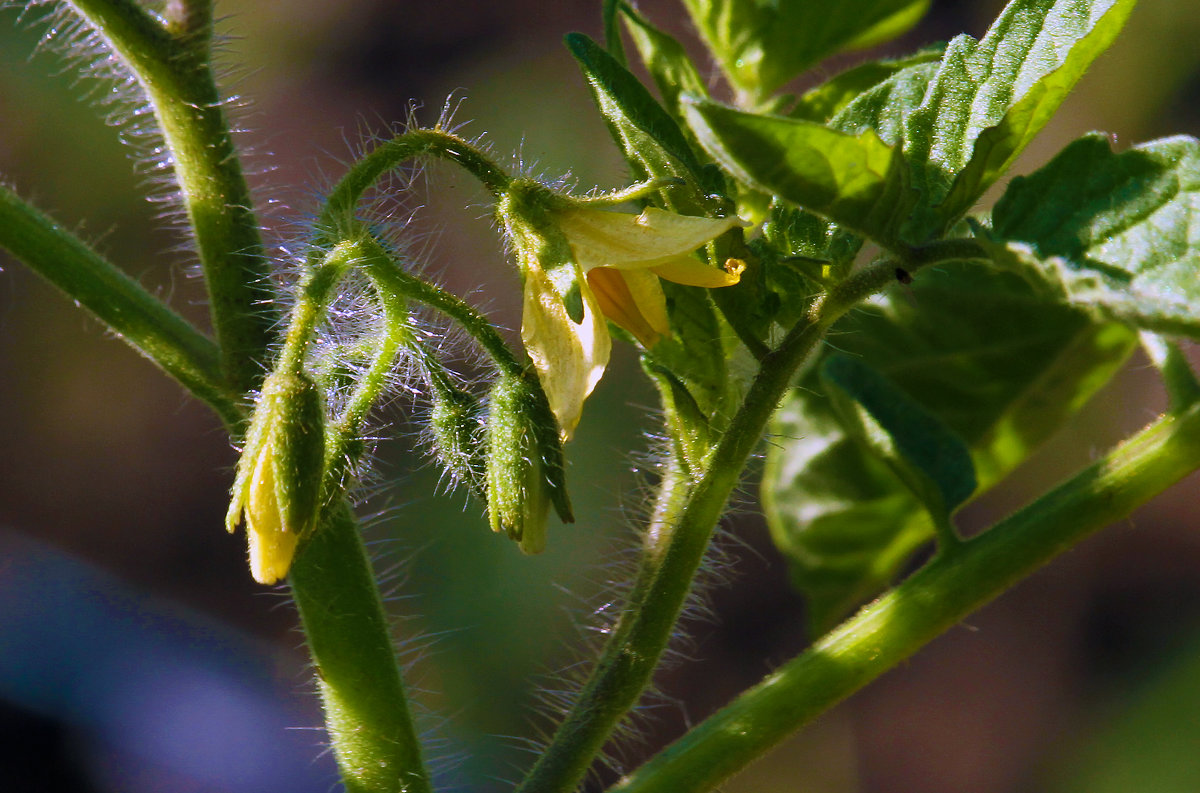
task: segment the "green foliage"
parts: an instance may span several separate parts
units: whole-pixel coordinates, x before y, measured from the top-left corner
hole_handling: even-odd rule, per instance
[[[1113,375],[1135,346],[1136,335],[1121,324],[1093,322],[1085,312],[1043,299],[1039,291],[1020,278],[970,263],[958,263],[923,272],[909,289],[892,289],[884,302],[866,306],[843,319],[831,332],[837,348],[886,375],[905,401],[916,402],[967,444],[978,480],[977,496],[990,489],[1027,457]],[[764,500],[773,537],[791,561],[795,582],[809,596],[812,625],[828,627],[859,602],[881,590],[917,547],[932,538],[933,526],[919,498],[886,466],[884,458],[854,441],[855,432],[835,410],[815,370],[788,397],[775,420],[764,482]]]
[[[918,21],[928,8],[930,0],[848,0],[841,2],[807,2],[799,0],[766,3],[755,0],[684,0],[693,21],[732,85],[756,100],[760,100],[809,67],[840,51],[870,47],[899,35]]]
[[[844,423],[861,443],[884,460],[892,471],[922,503],[936,523],[945,524],[952,512],[975,491],[977,484],[972,462],[966,444],[938,418],[861,360],[842,354],[827,357],[819,372],[826,385],[825,391],[835,403]],[[854,401],[850,404],[839,392],[843,392]]]
[[[388,398],[401,350],[409,355],[425,395],[434,458],[487,505],[492,524],[533,554],[543,549],[550,510],[571,521],[562,448],[609,360],[610,337],[638,342],[643,370],[658,388],[668,457],[654,491],[635,580],[587,681],[519,788],[520,793],[574,790],[651,681],[717,525],[765,433],[770,435],[761,494],[772,536],[808,602],[810,627],[826,637],[615,786],[620,793],[694,793],[713,788],[784,736],[896,663],[1056,554],[1200,467],[1200,387],[1173,337],[1200,339],[1200,142],[1173,137],[1114,154],[1103,135],[1082,137],[1034,174],[1014,179],[991,214],[968,215],[1043,127],[1129,18],[1134,0],[1012,0],[980,41],[964,35],[905,57],[863,61],[794,98],[775,92],[829,56],[887,41],[912,27],[929,0],[682,0],[727,85],[712,90],[685,46],[623,0],[603,1],[604,47],[576,32],[565,41],[637,186],[578,198],[505,170],[479,146],[438,127],[402,131],[353,162],[314,221],[286,327],[261,298],[266,254],[210,71],[211,3],[177,0],[156,18],[128,0],[76,0],[62,5],[145,91],[181,189],[210,290],[213,340],[7,189],[0,186],[0,243],[215,408],[237,439],[256,400],[230,513],[288,541],[259,580],[281,578],[296,546],[292,585],[317,671],[334,750],[350,791],[430,790],[377,586],[348,506],[373,407]],[[384,174],[423,156],[459,165],[489,191],[523,285],[522,351],[514,351],[489,319],[408,267],[359,206]],[[957,510],[999,483],[1070,419],[1124,364],[1140,336],[1165,379],[1172,404],[1166,417],[983,535],[962,540],[951,523]],[[442,350],[410,326],[413,303],[445,315],[483,351],[492,369],[486,404],[446,371]],[[325,327],[348,321],[356,330],[354,344],[322,343]],[[369,287],[331,312],[351,270]],[[905,583],[895,579],[935,539],[938,551]],[[841,628],[833,628],[854,606],[896,586]],[[655,90],[627,63],[625,34]]]
[[[860,135],[850,135],[814,122],[742,112],[709,102],[697,101],[686,107],[687,119],[703,147],[741,183],[821,215],[882,242],[890,242],[912,201],[908,197],[908,176],[900,150],[887,144],[869,129]]]
[[[1200,339],[1200,254],[1197,250],[1200,204],[1200,142],[1193,138],[1175,137],[1136,147],[1119,154],[1113,152],[1105,135],[1090,135],[1075,142],[1035,174],[1015,179],[995,208],[992,230],[986,234],[997,260],[1046,282],[1051,296],[1140,327]]]

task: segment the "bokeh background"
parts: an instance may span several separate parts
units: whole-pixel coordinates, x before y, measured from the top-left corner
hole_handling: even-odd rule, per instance
[[[286,592],[253,585],[243,564],[243,540],[221,530],[234,455],[214,416],[22,266],[0,254],[0,784],[5,791],[328,791],[337,785]],[[728,793],[1191,791],[1200,789],[1200,527],[1194,476],[1152,504],[1054,563],[727,784]],[[438,496],[438,475],[411,449],[419,428],[403,398],[379,417],[375,496],[363,506],[414,686],[432,715],[425,718],[442,785],[468,791],[503,791],[533,759],[528,739],[552,724],[537,689],[561,689],[625,574],[651,445],[644,436],[652,395],[626,349],[597,391],[569,453],[579,524],[553,528],[548,553],[531,559],[487,531],[476,504]],[[225,43],[226,93],[239,97],[238,120],[273,243],[282,244],[365,139],[409,115],[431,124],[448,95],[463,103],[455,117],[539,174],[572,174],[581,188],[622,186],[627,176],[560,37],[573,29],[599,36],[599,2],[416,1],[217,3]],[[20,191],[196,321],[204,323],[203,290],[177,234],[157,221],[159,207],[142,199],[147,176],[81,95],[107,92],[63,69],[53,37],[17,4],[0,9],[0,173]],[[790,591],[749,487],[731,519],[708,594],[709,617],[691,622],[682,660],[659,676],[661,692],[616,760],[631,766],[805,646],[803,602]],[[1143,0],[1123,37],[1091,72],[1018,169],[1030,170],[1079,133],[1111,131],[1121,146],[1175,132],[1200,134],[1200,3]],[[433,167],[405,200],[423,266],[514,329],[518,287],[475,185],[447,168]],[[1154,417],[1165,402],[1152,372],[1138,359],[1007,486],[970,509],[963,521],[984,526]],[[885,51],[898,54],[963,31],[981,36],[1001,3],[936,1],[927,22]],[[679,4],[662,0],[640,4],[652,20],[692,41]]]

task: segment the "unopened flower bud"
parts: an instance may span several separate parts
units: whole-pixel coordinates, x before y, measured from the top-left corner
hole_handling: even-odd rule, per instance
[[[258,583],[271,584],[286,576],[299,541],[313,530],[317,521],[324,468],[324,409],[320,392],[305,374],[293,372],[275,372],[266,379],[250,423],[232,491],[232,499],[226,518],[227,531],[233,532],[244,517],[247,530],[251,573]]]
[[[483,421],[483,407],[474,395],[445,383],[435,382],[433,386],[429,428],[433,455],[455,482],[467,485],[477,496],[486,501],[486,470],[482,435]]]
[[[565,487],[561,443],[557,424],[544,396],[534,383],[524,377],[502,376],[493,387],[490,397],[487,430],[487,488],[489,519],[493,531],[502,531],[518,542],[523,553],[540,553],[545,547],[547,518],[552,503],[563,522],[571,522],[573,518]]]

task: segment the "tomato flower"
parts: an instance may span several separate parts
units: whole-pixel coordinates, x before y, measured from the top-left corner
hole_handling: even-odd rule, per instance
[[[516,181],[498,209],[515,250],[524,279],[522,338],[565,439],[572,436],[585,400],[600,379],[609,359],[611,343],[605,320],[611,320],[649,349],[670,331],[666,302],[659,279],[709,288],[738,284],[742,263],[731,259],[723,269],[706,263],[693,255],[696,250],[742,222],[737,217],[715,218],[685,216],[650,207],[637,214],[598,208],[596,199],[575,200],[554,194],[534,183]]]

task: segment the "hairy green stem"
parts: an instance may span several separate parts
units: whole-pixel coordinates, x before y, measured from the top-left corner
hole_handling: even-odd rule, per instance
[[[701,724],[611,789],[611,793],[699,793],[713,788],[812,719],[882,674],[1066,549],[1140,506],[1200,466],[1200,404],[1183,413],[1165,416],[1057,488],[978,537],[961,544],[952,555],[936,559]]]
[[[685,496],[679,501],[675,492],[659,498],[666,508],[656,521],[632,595],[578,699],[519,788],[517,793],[567,793],[577,786],[617,724],[641,696],[669,639],[716,525],[748,459],[793,376],[832,323],[856,303],[894,281],[894,268],[889,262],[869,267],[845,279],[814,305],[807,319],[793,328],[779,346],[765,356],[741,406],[713,452],[706,469],[692,482],[682,477],[671,477],[672,487],[684,488]]]
[[[0,245],[95,316],[217,412],[230,428],[237,426],[243,418],[239,394],[231,389],[223,379],[216,345],[135,281],[99,255],[77,237],[63,229],[4,186],[0,184]]]
[[[355,265],[362,267],[365,273],[372,281],[384,313],[384,328],[377,341],[375,355],[371,365],[358,381],[341,414],[331,427],[327,447],[328,481],[332,487],[342,487],[345,474],[353,465],[361,453],[360,433],[367,414],[384,392],[387,377],[394,367],[397,355],[402,347],[416,344],[409,322],[408,303],[403,295],[390,287],[388,275],[393,268],[393,262],[372,239],[349,244],[356,257]]]
[[[356,217],[357,206],[363,195],[383,174],[419,156],[432,155],[454,162],[476,177],[494,197],[499,197],[509,185],[511,178],[478,148],[457,136],[435,129],[416,129],[398,135],[382,143],[356,162],[330,193],[316,224],[320,236],[317,241],[318,246],[331,240],[344,239],[352,235],[360,225]]]
[[[330,738],[348,793],[430,793],[430,787],[376,581],[354,517],[341,498],[324,513],[321,526],[301,548],[288,577],[314,664]]]
[[[166,144],[203,267],[212,320],[227,381],[234,390],[246,393],[258,384],[274,321],[267,264],[252,201],[222,108],[211,68],[211,10],[206,3],[186,3],[178,6],[183,16],[169,18],[168,25],[185,25],[178,33],[160,24],[132,0],[68,0],[73,9],[90,24],[128,66],[149,99]]]
[[[359,241],[371,262],[369,274],[382,291],[389,291],[434,308],[454,320],[476,340],[502,372],[520,377],[526,368],[503,340],[489,321],[468,304],[446,291],[404,271],[377,241],[369,238]]]

